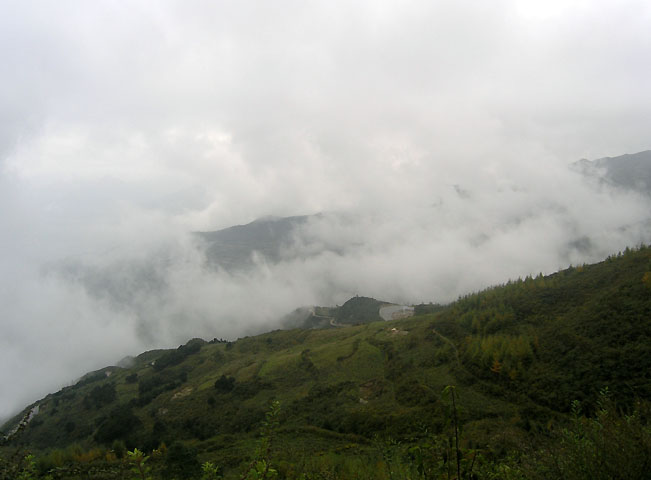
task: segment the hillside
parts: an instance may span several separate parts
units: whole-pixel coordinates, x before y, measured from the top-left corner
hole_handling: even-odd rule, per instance
[[[589,417],[603,411],[604,394],[628,414],[651,401],[651,249],[646,247],[613,256],[598,264],[572,267],[549,276],[522,279],[466,296],[447,306],[420,306],[411,319],[348,326],[334,329],[280,330],[231,342],[194,339],[174,350],[158,350],[140,354],[130,368],[109,367],[85,376],[81,381],[37,402],[38,411],[17,440],[41,456],[41,472],[69,468],[70,462],[88,469],[94,460],[81,461],[83,452],[139,448],[151,453],[163,443],[170,447],[159,469],[171,468],[170,452],[189,462],[185,472],[199,479],[198,462],[211,462],[223,469],[227,478],[238,478],[256,451],[258,435],[272,399],[280,403],[272,457],[281,478],[298,478],[298,472],[314,472],[310,478],[390,478],[390,467],[412,469],[411,478],[439,478],[424,472],[452,466],[450,448],[454,423],[462,428],[461,443],[466,469],[489,472],[509,462],[510,468],[524,468],[530,463],[518,456],[542,447],[558,425],[564,424],[576,399]],[[355,311],[376,312],[375,300],[358,297],[336,313],[351,324],[374,320],[369,318],[351,319]],[[650,454],[648,427],[630,452]],[[97,462],[107,479],[116,470],[103,455]],[[317,476],[329,471],[340,472],[335,477]],[[438,467],[428,464],[436,457],[442,462]],[[2,428],[7,433],[19,417]]]

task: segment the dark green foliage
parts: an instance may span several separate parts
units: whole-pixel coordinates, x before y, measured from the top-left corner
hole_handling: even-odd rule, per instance
[[[208,342],[209,344],[224,343],[228,343],[227,341],[221,338],[217,339],[218,338],[213,338],[213,340],[211,340]]]
[[[37,472],[35,458],[30,454],[22,454],[17,451],[14,456],[8,460],[3,459],[0,455],[0,480],[29,480],[34,479]]]
[[[263,381],[256,377],[251,380],[243,382],[235,383],[232,391],[234,397],[238,397],[242,399],[248,399],[254,397],[263,390],[272,388],[271,384]]]
[[[140,480],[147,480],[151,479],[150,472],[151,474],[151,468],[148,464],[148,460],[151,459],[143,452],[134,447],[134,451],[128,451],[127,454],[129,463],[131,466],[130,471],[133,476],[132,478]]]
[[[427,304],[420,304],[414,306],[414,315],[418,316],[423,315],[436,313],[443,310],[447,308],[447,306],[436,303],[429,303]]]
[[[156,438],[160,439],[164,439],[168,431],[168,429],[164,422],[160,420],[156,420],[153,426],[152,433],[152,435]]]
[[[111,445],[111,449],[118,459],[120,459],[124,457],[126,453],[126,446],[123,440],[114,440]]]
[[[435,324],[437,330],[458,342],[463,363],[474,375],[526,394],[538,402],[557,410],[565,410],[572,400],[592,398],[601,387],[608,386],[617,393],[619,402],[630,405],[635,397],[651,398],[651,296],[643,281],[651,256],[651,249],[644,247],[594,265],[570,268],[547,277],[528,278],[462,298],[439,316]]]
[[[133,373],[125,377],[125,382],[128,383],[136,383],[138,380],[138,375],[137,373]]]
[[[431,404],[437,402],[438,395],[428,387],[413,379],[409,379],[398,384],[397,387],[395,397],[397,402],[403,405],[410,406],[415,406]]]
[[[74,421],[68,421],[65,425],[65,431],[68,433],[70,433],[74,431],[76,427],[76,425]]]
[[[83,402],[85,407],[88,408],[94,407],[96,410],[115,401],[117,397],[115,386],[113,383],[106,383],[100,386],[96,386],[91,390],[89,394],[84,397]]]
[[[288,409],[303,417],[306,423],[328,430],[356,433],[359,429],[353,428],[349,424],[343,425],[347,415],[341,415],[346,408],[358,404],[358,398],[353,395],[359,387],[354,382],[343,382],[330,386],[316,385],[308,392],[307,396],[291,405]]]
[[[196,449],[190,447],[181,442],[175,442],[169,446],[165,462],[165,474],[166,478],[176,478],[185,479],[198,478],[201,470],[201,467],[197,459],[197,453]]]
[[[277,433],[279,422],[280,402],[274,400],[270,406],[269,410],[265,413],[265,418],[262,424],[262,429],[259,443],[253,459],[241,477],[243,479],[253,479],[257,480],[272,479],[277,477],[278,473],[272,464],[272,459],[275,437]]]
[[[139,395],[137,399],[132,399],[132,404],[143,407],[148,404],[161,394],[179,387],[187,380],[187,372],[183,371],[179,372],[172,370],[167,370],[164,372],[141,378],[138,383],[138,391]]]
[[[532,453],[523,459],[523,470],[528,478],[536,479],[561,478],[572,480],[607,480],[616,478],[627,479],[648,479],[651,466],[651,405],[647,403],[637,403],[629,415],[621,413],[608,390],[603,390],[600,394],[595,414],[591,417],[582,416],[580,402],[574,400],[571,411],[572,419],[570,425],[551,432],[551,439],[545,447]]]
[[[233,390],[235,386],[235,380],[233,377],[229,377],[222,375],[219,379],[215,381],[214,387],[218,393],[227,393]]]
[[[200,339],[192,339],[184,345],[179,346],[176,350],[171,351],[164,354],[155,361],[154,366],[155,371],[159,371],[171,366],[177,365],[184,361],[187,356],[198,353],[206,342]]]
[[[261,407],[249,408],[245,406],[239,406],[225,411],[223,417],[215,420],[215,424],[213,429],[213,433],[217,431],[222,431],[227,433],[236,434],[244,432],[249,432],[256,428],[263,417],[264,411]]]
[[[335,316],[338,323],[345,324],[351,324],[355,325],[374,322],[382,320],[378,312],[382,303],[372,298],[356,296],[350,299],[337,309]]]
[[[95,440],[100,444],[108,445],[115,440],[122,440],[129,444],[133,441],[135,435],[141,427],[142,423],[138,417],[133,413],[132,408],[128,405],[119,405],[112,410],[104,421],[100,424],[95,436]]]
[[[210,421],[207,418],[197,417],[186,418],[182,423],[182,428],[185,438],[195,438],[201,440],[205,440],[216,434],[216,426]],[[157,438],[163,438],[160,434]],[[157,432],[153,432],[155,436]]]
[[[73,388],[78,388],[98,381],[102,380],[106,378],[106,374],[102,372],[95,372],[86,375],[75,384]]]

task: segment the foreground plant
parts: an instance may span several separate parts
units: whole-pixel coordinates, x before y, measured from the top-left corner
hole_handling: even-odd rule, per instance
[[[201,480],[218,480],[222,478],[220,473],[221,469],[217,466],[210,462],[205,462],[202,466],[202,475]]]
[[[265,419],[262,424],[261,438],[255,454],[254,458],[240,478],[242,480],[249,479],[253,480],[272,479],[277,477],[278,471],[271,466],[271,457],[274,437],[279,424],[280,402],[274,400],[265,415]]]
[[[152,480],[150,467],[146,463],[149,457],[136,448],[132,451],[127,452],[129,462],[132,463],[131,471],[134,475],[132,480]]]

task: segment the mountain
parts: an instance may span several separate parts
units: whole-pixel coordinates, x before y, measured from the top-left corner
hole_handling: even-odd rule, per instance
[[[651,196],[651,150],[632,154],[628,154],[615,157],[606,157],[591,161],[584,159],[576,163],[574,166],[587,175],[599,178],[611,185],[621,188],[636,190]]]
[[[195,232],[195,238],[199,239],[209,265],[231,272],[245,271],[266,262],[272,264],[285,260],[293,260],[330,252],[340,255],[348,248],[360,247],[360,241],[342,241],[338,238],[332,238],[332,233],[327,233],[330,227],[351,228],[358,226],[359,219],[355,214],[331,213],[284,217],[267,216],[244,225],[238,225],[215,231],[205,232]]]
[[[572,267],[549,276],[528,277],[468,295],[447,306],[417,304],[413,318],[384,322],[374,317],[381,302],[358,296],[336,310],[317,313],[360,324],[327,329],[279,330],[233,341],[193,339],[176,349],[145,352],[129,362],[90,373],[76,383],[36,402],[2,428],[7,433],[29,412],[33,412],[18,441],[40,454],[38,468],[44,473],[78,472],[78,479],[92,470],[98,478],[121,478],[125,463],[117,458],[125,449],[141,448],[149,454],[156,478],[172,478],[172,471],[186,472],[176,478],[199,478],[198,461],[220,466],[226,478],[241,478],[248,465],[271,463],[281,478],[391,478],[424,478],[456,468],[450,448],[460,436],[458,469],[476,469],[477,478],[503,478],[498,471],[522,472],[513,478],[589,478],[549,473],[549,469],[570,469],[588,459],[589,448],[606,448],[609,456],[598,466],[603,478],[614,478],[609,461],[619,469],[637,469],[625,478],[644,478],[643,458],[651,453],[648,413],[651,396],[651,248],[643,247],[615,255],[597,264]],[[599,425],[601,440],[589,443],[594,426]],[[581,419],[581,411],[595,420]]]
[[[260,262],[277,263],[283,260],[293,260],[299,257],[316,256],[328,251],[340,254],[353,252],[368,240],[346,235],[348,227],[363,224],[370,219],[337,213],[285,217],[265,217],[244,225],[239,225],[212,232],[197,232],[196,237],[201,240],[208,263],[213,266],[232,272],[250,269]],[[572,168],[588,177],[620,189],[637,191],[651,196],[651,150],[632,154],[602,158],[592,161],[584,159],[572,164]],[[563,256],[568,257],[574,252],[585,254],[594,248],[591,237],[578,235],[567,243]],[[459,185],[453,185],[456,197],[468,202],[472,195]],[[479,234],[475,240],[479,245],[490,238],[484,234]],[[331,232],[333,227],[341,234],[333,241]],[[517,225],[523,219],[519,216],[514,219],[506,219]],[[536,212],[528,212],[533,216]]]
[[[265,217],[244,225],[239,225],[212,232],[197,232],[196,235],[205,242],[205,248],[207,259],[211,265],[220,267],[229,271],[233,271],[253,266],[255,253],[262,255],[266,260],[276,263],[282,258],[283,249],[291,245],[296,229],[307,222],[311,216],[293,216],[291,217]]]

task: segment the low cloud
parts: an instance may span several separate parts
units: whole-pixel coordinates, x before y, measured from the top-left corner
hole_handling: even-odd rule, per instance
[[[405,198],[390,195],[372,208],[325,213],[308,218],[282,247],[279,259],[270,259],[255,251],[247,268],[226,271],[208,261],[204,244],[178,217],[142,207],[113,213],[116,221],[88,220],[86,207],[76,202],[82,221],[57,226],[48,218],[52,210],[33,198],[25,184],[12,194],[14,216],[4,216],[2,295],[3,310],[2,371],[12,388],[3,391],[5,414],[91,370],[151,348],[173,347],[193,337],[232,339],[278,327],[280,317],[299,306],[340,304],[357,293],[399,303],[449,302],[466,293],[530,274],[549,273],[572,264],[597,261],[609,254],[650,240],[649,198],[642,194],[599,184],[568,169],[559,169],[552,175],[546,167],[536,176],[489,177],[465,175],[455,184],[439,183]]]
[[[490,3],[392,2],[275,2],[273,8],[251,1],[192,5],[182,2],[74,2],[66,9],[50,2],[4,2],[0,7],[0,58],[6,68],[0,100],[0,384],[0,418],[91,370],[150,348],[175,346],[194,336],[234,338],[277,326],[277,318],[301,305],[341,303],[356,293],[398,302],[449,301],[468,292],[518,277],[598,260],[625,247],[649,241],[649,196],[594,182],[567,167],[573,161],[647,150],[651,125],[649,6],[644,1],[606,2],[494,2]],[[230,271],[212,267],[195,232],[220,229],[268,215],[288,216],[317,213],[284,246],[278,261],[254,254],[252,268]]]

